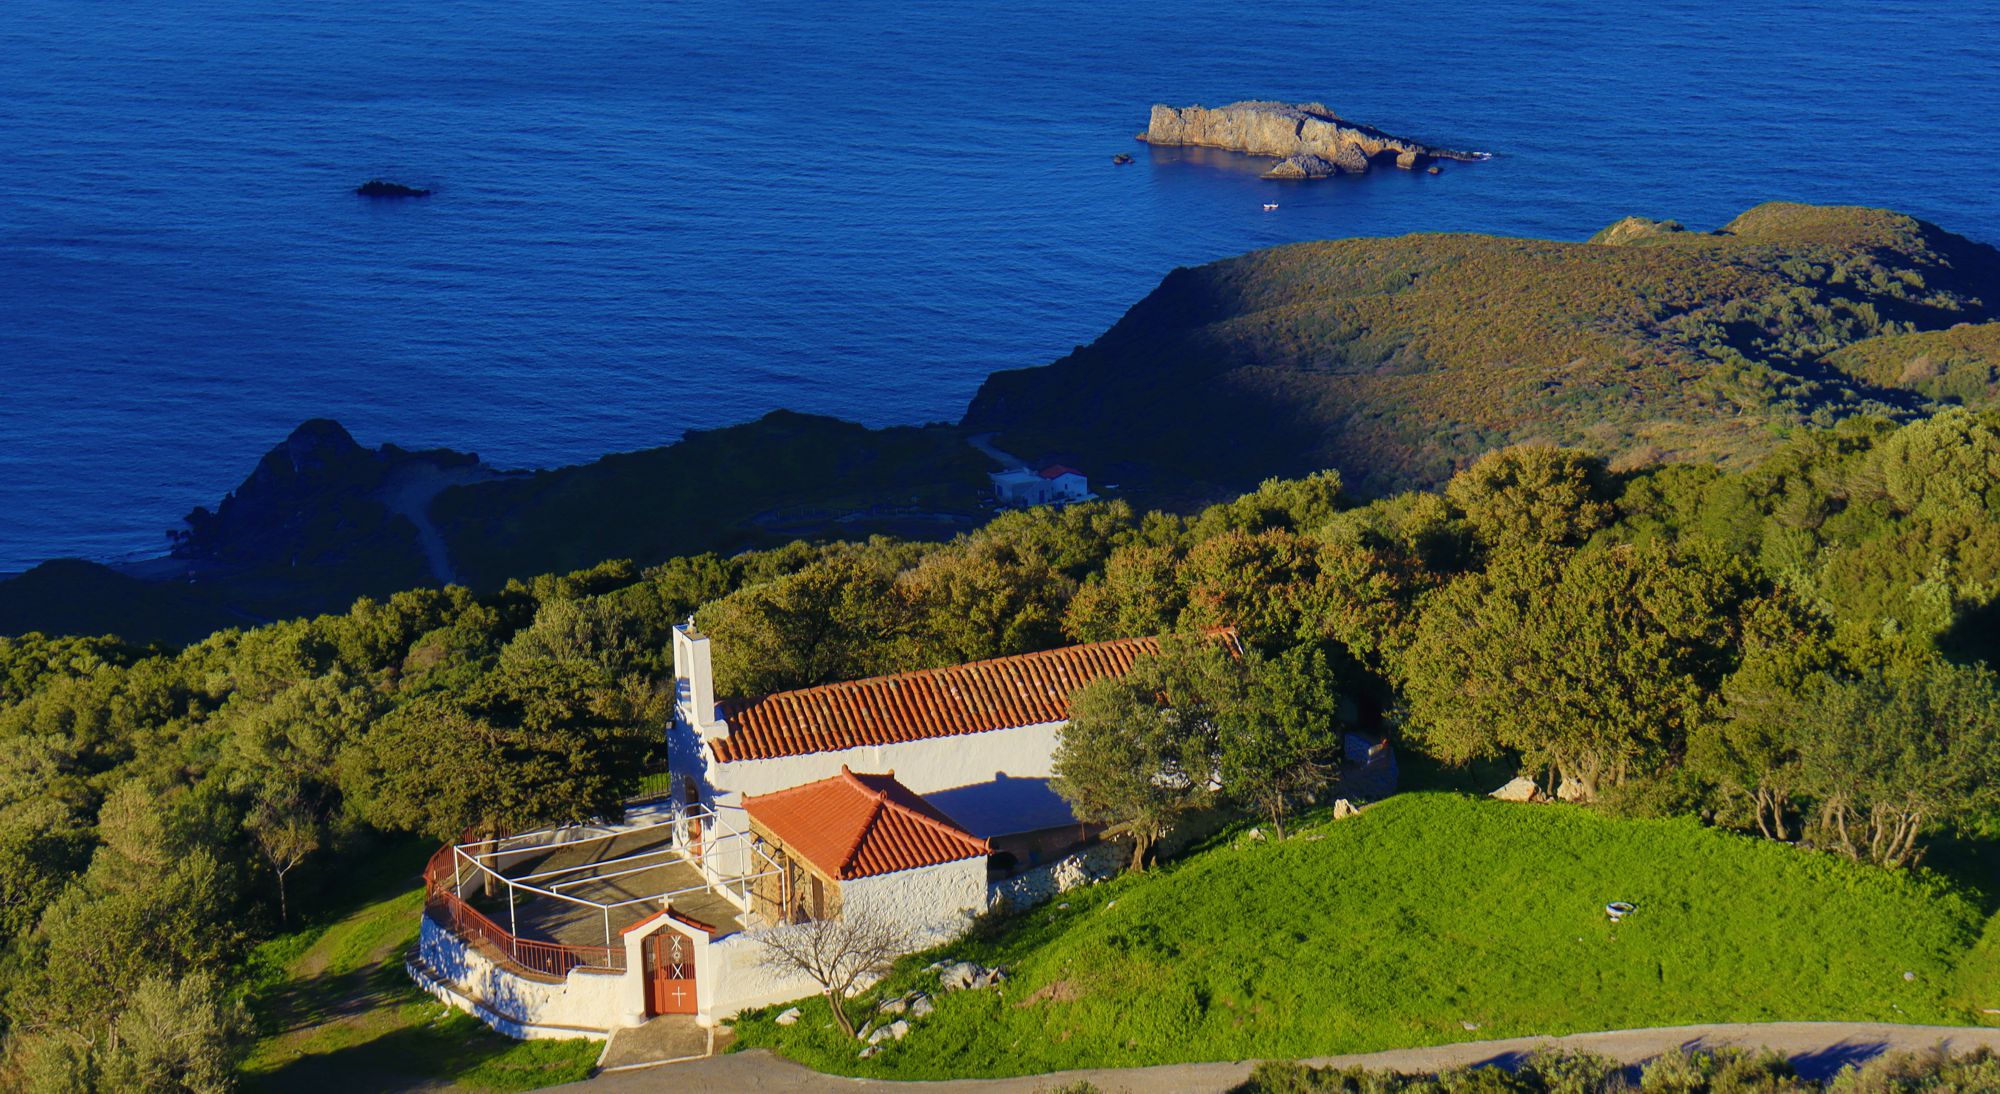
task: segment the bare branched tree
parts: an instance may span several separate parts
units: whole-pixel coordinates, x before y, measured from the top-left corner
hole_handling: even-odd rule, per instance
[[[818,984],[840,1028],[851,1038],[856,1031],[844,1008],[845,997],[865,979],[885,974],[896,959],[911,951],[915,944],[910,932],[901,924],[866,903],[845,902],[838,917],[774,927],[759,937],[765,946],[760,961],[767,968],[780,972],[803,974]]]

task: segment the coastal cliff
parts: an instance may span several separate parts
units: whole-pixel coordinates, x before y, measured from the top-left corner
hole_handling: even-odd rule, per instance
[[[1280,161],[1265,176],[1271,178],[1315,178],[1366,172],[1376,162],[1393,162],[1402,169],[1416,169],[1434,160],[1478,161],[1489,157],[1485,154],[1432,147],[1345,120],[1320,103],[1290,104],[1268,101],[1243,101],[1212,109],[1198,105],[1179,108],[1157,103],[1152,108],[1148,127],[1139,139],[1161,146],[1201,146],[1276,158]]]
[[[1051,365],[992,374],[958,426],[875,428],[788,412],[572,467],[498,474],[466,454],[363,447],[331,420],[303,424],[219,505],[191,512],[171,558],[115,569],[78,561],[53,562],[0,584],[0,634],[118,632],[131,641],[181,642],[222,626],[343,609],[357,598],[456,581],[477,590],[621,557],[642,566],[709,550],[723,556],[798,540],[948,540],[992,515],[979,500],[993,463],[965,440],[983,434],[1029,461],[1082,466],[1129,504],[1189,511],[1276,478],[1336,467],[1353,498],[1438,486],[1482,452],[1531,440],[1588,447],[1623,470],[1669,461],[1739,465],[1763,458],[1787,435],[1853,420],[1857,430],[1955,405],[2000,406],[2000,252],[1899,213],[1865,208],[1764,204],[1712,232],[1631,216],[1581,243],[1458,234],[1351,239],[1287,245],[1172,273],[1099,339]]]
[[[1629,218],[1587,244],[1475,235],[1420,235],[1293,244],[1174,272],[1095,342],[1045,367],[994,373],[981,387],[961,425],[970,432],[993,432],[1000,448],[1090,469],[1135,504],[1189,507],[1234,496],[1266,479],[1337,467],[1354,497],[1436,487],[1484,451],[1535,440],[1600,451],[1621,469],[1674,460],[1739,465],[1764,457],[1789,431],[1851,419],[1930,413],[1949,398],[1977,406],[2000,396],[1991,326],[2000,323],[2000,251],[1886,210],[1781,204],[1759,205],[1713,233]]]
[[[672,445],[611,455],[591,463],[538,471],[495,471],[467,453],[362,446],[334,420],[307,421],[267,454],[239,487],[216,505],[191,511],[169,557],[114,568],[77,559],[50,562],[0,583],[0,635],[117,633],[131,642],[185,643],[225,626],[344,610],[362,596],[382,599],[401,590],[458,583],[486,593],[513,579],[585,568],[612,557],[642,565],[706,551],[728,554],[800,540],[863,539],[878,534],[917,540],[944,540],[978,526],[991,514],[979,501],[992,463],[948,426],[870,428],[829,418],[778,411],[754,422],[688,434]]]
[[[184,518],[187,530],[174,535],[173,556],[185,562],[226,569],[273,567],[346,567],[358,559],[407,558],[411,553],[413,528],[395,502],[397,492],[409,478],[478,470],[477,456],[445,450],[411,452],[389,443],[373,450],[362,446],[336,421],[317,419],[305,422],[263,458],[248,477],[213,509],[198,506]]]

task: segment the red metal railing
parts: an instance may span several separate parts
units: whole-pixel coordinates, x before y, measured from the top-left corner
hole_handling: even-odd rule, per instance
[[[524,971],[560,979],[578,967],[622,971],[627,967],[623,946],[596,946],[567,944],[519,938],[461,899],[454,890],[453,846],[446,846],[430,859],[424,873],[426,884],[426,914],[447,930],[468,943],[481,945],[487,953]]]
[[[449,888],[454,878],[454,859],[455,847],[449,844],[442,847],[430,857],[426,864],[423,875],[426,885],[427,896]]]
[[[457,840],[442,846],[428,859],[423,873],[427,896],[449,889],[459,876],[456,854],[457,847],[472,843],[475,838],[475,828],[469,827],[461,832]],[[503,833],[495,832],[493,838],[503,838]]]

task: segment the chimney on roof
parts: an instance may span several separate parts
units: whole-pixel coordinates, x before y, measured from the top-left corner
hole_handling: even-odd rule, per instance
[[[691,616],[688,621],[673,628],[673,651],[676,682],[676,717],[680,723],[690,728],[704,742],[728,737],[728,723],[719,716],[714,689],[710,643],[708,637],[699,633]]]

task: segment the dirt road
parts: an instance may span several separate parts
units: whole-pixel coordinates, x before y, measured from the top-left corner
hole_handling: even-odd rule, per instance
[[[1806,1077],[1822,1077],[1885,1053],[1922,1050],[1940,1044],[1958,1053],[1984,1047],[2000,1052],[2000,1029],[1856,1023],[1772,1023],[1704,1025],[1604,1032],[1468,1043],[1318,1059],[1308,1063],[1354,1065],[1416,1073],[1472,1064],[1506,1064],[1551,1044],[1636,1064],[1678,1047],[1743,1047],[1782,1050]],[[914,1083],[854,1079],[820,1074],[761,1050],[642,1070],[601,1074],[590,1081],[556,1089],[589,1094],[627,1094],[695,1090],[707,1094],[805,1094],[822,1091],[923,1094],[1034,1094],[1086,1080],[1109,1094],[1121,1091],[1168,1094],[1221,1094],[1243,1080],[1252,1069],[1249,1063],[1184,1064],[1134,1069],[1100,1069],[1001,1079]]]

